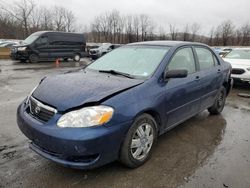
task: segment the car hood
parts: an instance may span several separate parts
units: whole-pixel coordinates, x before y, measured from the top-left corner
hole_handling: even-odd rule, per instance
[[[17,45],[13,45],[13,48],[23,47],[27,47],[29,45],[25,44],[15,44]]]
[[[55,107],[59,111],[65,111],[69,109],[81,106],[87,103],[99,102],[105,99],[123,91],[138,85],[142,83],[144,80],[133,79],[102,73],[97,72],[93,71],[88,71],[82,70],[80,71],[62,74],[45,78],[36,89],[33,93],[32,96],[44,103],[51,106]]]
[[[223,57],[224,61],[229,62],[232,66],[233,68],[240,67],[246,67],[246,68],[250,67],[250,60],[246,59],[234,59],[224,58]]]
[[[100,49],[98,48],[93,48],[88,51],[98,51]]]

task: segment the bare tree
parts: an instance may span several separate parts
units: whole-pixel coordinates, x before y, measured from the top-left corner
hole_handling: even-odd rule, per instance
[[[133,30],[135,31],[136,39],[137,43],[139,40],[139,35],[140,23],[138,15],[135,15],[133,18]]]
[[[72,11],[68,10],[65,10],[65,14],[64,18],[65,20],[65,24],[66,32],[71,32],[75,31],[75,20],[76,20],[74,15]]]
[[[41,27],[41,22],[43,11],[42,13],[42,8],[38,7],[40,8],[33,9],[35,10],[31,12],[31,21],[30,25],[31,23],[30,27],[31,27],[30,29],[32,33],[38,31]]]
[[[213,27],[210,31],[208,44],[212,46],[213,45],[214,33],[214,29]]]
[[[221,45],[220,40],[221,33],[220,28],[220,26],[218,26],[215,31],[214,36],[214,45],[218,46]]]
[[[130,43],[133,42],[133,33],[134,35],[133,28],[133,17],[130,15],[129,15],[125,17],[125,31],[127,38],[126,42]]]
[[[189,32],[189,28],[188,24],[184,27],[183,36],[183,41],[188,41],[189,39],[189,34],[190,36]]]
[[[146,38],[148,30],[150,23],[150,19],[148,15],[142,14],[141,13],[140,18],[141,34],[141,41],[147,40],[146,39]]]
[[[65,9],[62,7],[55,6],[53,10],[53,19],[56,32],[57,31],[65,31],[66,29],[65,25],[64,25]]]
[[[7,12],[10,16],[15,18],[20,24],[24,29],[24,37],[26,37],[29,35],[29,31],[31,16],[33,11],[35,7],[35,4],[33,0],[19,0],[21,1],[14,3],[16,4],[11,5],[7,5],[7,7],[5,4],[1,4],[0,7],[1,10]]]
[[[250,27],[249,23],[247,23],[241,27],[240,31],[242,32],[242,36],[241,45],[246,46],[246,45],[250,45]]]
[[[175,25],[170,24],[169,26],[171,38],[173,40],[177,40],[178,30]]]
[[[197,34],[200,29],[200,25],[196,23],[194,23],[191,27],[191,41],[195,41],[196,37]]]
[[[165,29],[161,26],[159,28],[159,39],[162,40],[166,40],[167,38]]]
[[[52,10],[49,9],[45,7],[41,7],[40,13],[41,11],[40,23],[41,21],[40,26],[41,28],[39,29],[44,30],[54,30],[53,19],[53,15]]]
[[[229,44],[229,41],[233,38],[231,38],[233,34],[234,31],[234,27],[231,21],[227,20],[229,21],[225,21],[219,26],[221,33],[222,45],[225,46]]]

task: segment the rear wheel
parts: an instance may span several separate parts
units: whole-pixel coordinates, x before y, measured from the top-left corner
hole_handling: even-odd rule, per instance
[[[34,54],[31,54],[29,57],[29,61],[32,63],[37,63],[39,59],[38,55]]]
[[[140,166],[143,164],[148,160],[151,155],[153,146],[156,140],[157,135],[156,133],[156,129],[157,125],[155,119],[154,121],[153,117],[147,114],[143,114],[135,120],[135,121],[129,130],[127,134],[121,149],[120,156],[120,162],[131,168],[135,168]]]
[[[220,90],[219,94],[217,96],[213,105],[213,107],[212,105],[209,109],[208,107],[208,111],[211,113],[209,114],[213,114],[216,115],[221,113],[224,108],[224,107],[226,100],[226,95],[227,95],[225,87],[222,87]]]
[[[80,54],[75,54],[73,58],[73,59],[75,62],[79,62],[81,58]]]

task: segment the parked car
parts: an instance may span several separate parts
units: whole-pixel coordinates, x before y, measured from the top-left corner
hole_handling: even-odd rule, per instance
[[[232,77],[235,81],[240,82],[250,83],[250,48],[239,48],[233,50],[226,55],[225,56],[223,59],[228,62],[232,65]]]
[[[232,48],[223,48],[219,53],[220,56],[223,57],[228,54],[228,53],[232,51]]]
[[[75,61],[79,61],[83,56],[84,58],[86,42],[83,34],[73,33],[58,32],[46,31],[42,31],[34,33],[24,40],[22,44],[17,46],[14,46],[11,51],[11,59],[16,60],[24,61],[28,60],[33,63],[40,61],[45,61],[57,59],[62,58],[66,60],[69,58],[73,59]]]
[[[103,43],[100,47],[96,48],[93,48],[89,50],[89,55],[93,60],[97,59],[102,56],[108,53],[114,49],[115,49],[121,46],[122,45],[117,44]]]
[[[7,41],[9,42],[5,42],[1,44],[0,43],[0,47],[11,48],[15,45],[16,45],[20,44],[17,42],[13,42]]]
[[[98,43],[86,43],[86,56],[89,57],[90,57],[90,52],[89,54],[90,49],[95,49],[100,47],[101,45]]]
[[[129,44],[115,50],[98,59],[85,68],[78,71],[59,74],[55,76],[45,77],[24,101],[19,106],[17,112],[17,122],[20,129],[31,141],[30,148],[42,156],[55,162],[68,167],[83,169],[90,169],[118,160],[129,167],[134,168],[140,166],[148,160],[158,136],[164,133],[198,113],[207,109],[212,114],[218,114],[222,111],[233,81],[230,77],[231,66],[216,55],[208,46],[198,43],[170,41],[155,41]]]

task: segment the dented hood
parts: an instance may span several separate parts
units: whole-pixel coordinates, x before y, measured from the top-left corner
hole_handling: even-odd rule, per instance
[[[134,79],[130,79],[125,77],[117,76],[109,74],[96,72],[92,71],[78,71],[76,72],[61,74],[54,76],[48,77],[41,82],[41,83],[33,93],[33,97],[34,97],[44,103],[54,107],[59,111],[63,111],[86,104],[92,102],[98,102],[110,96],[127,89],[135,86],[142,83],[143,80]]]

